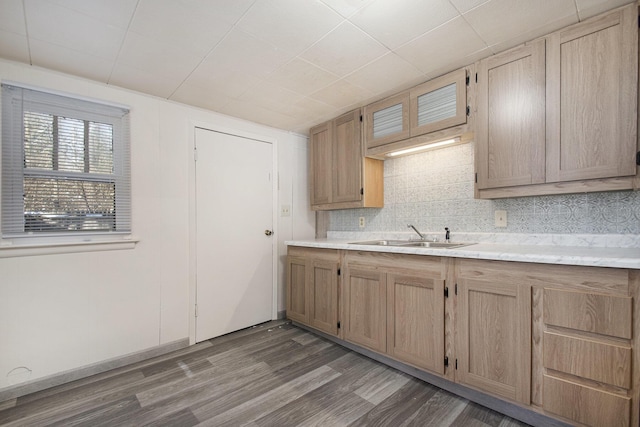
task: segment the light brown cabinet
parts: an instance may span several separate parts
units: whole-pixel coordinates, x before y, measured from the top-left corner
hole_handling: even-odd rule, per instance
[[[334,250],[326,250],[295,248],[290,248],[287,258],[287,288],[286,303],[287,317],[293,320],[315,328],[323,332],[336,336],[338,335],[338,279],[339,257],[338,252]]]
[[[287,310],[306,312],[309,320],[296,320],[319,330],[330,323],[325,313],[337,313],[342,326],[340,338],[367,349],[447,380],[528,408],[532,411],[572,424],[596,426],[609,425],[638,425],[640,419],[640,353],[636,350],[640,339],[640,317],[635,306],[640,295],[640,271],[610,268],[539,264],[356,251],[333,251],[290,247],[288,274],[298,279],[288,281]],[[312,274],[310,256],[316,260],[318,283],[325,283],[313,292],[305,285],[306,294],[290,284]],[[337,301],[337,310],[315,309],[323,321],[312,324],[312,297],[323,307],[334,307],[327,301]],[[342,266],[340,292],[334,298],[332,279],[339,259]],[[445,366],[445,354],[450,363]]]
[[[478,65],[478,107],[476,171],[479,198],[492,198],[631,189],[636,175],[638,78],[638,9],[633,4],[556,32],[548,36],[481,61]]]
[[[421,145],[462,135],[471,131],[470,110],[468,76],[474,68],[470,66],[447,74],[426,82],[408,90],[364,107],[364,139],[367,156],[382,158],[390,152]]]
[[[363,156],[361,133],[360,110],[356,110],[310,129],[310,181],[311,209],[316,210],[325,210],[364,207],[383,207],[383,164],[381,160],[370,159]]]
[[[525,404],[530,404],[531,346],[531,302],[530,289],[525,284],[502,279],[491,266],[475,262],[466,264],[463,260],[459,270],[465,272],[457,279],[458,289],[457,333],[456,352],[457,362],[456,381]],[[477,276],[483,279],[467,278],[468,272],[470,277]]]
[[[444,376],[444,283],[441,259],[436,257],[422,257],[395,255],[381,256],[369,253],[350,253],[346,254],[343,293],[343,318],[344,339],[387,355],[401,361]]]
[[[382,353],[386,352],[386,288],[385,275],[374,266],[358,265],[347,265],[343,288],[343,320],[341,324],[344,329],[344,339]]]

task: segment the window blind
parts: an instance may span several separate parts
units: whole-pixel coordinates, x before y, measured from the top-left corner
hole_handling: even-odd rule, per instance
[[[440,121],[452,117],[456,117],[456,83],[451,84],[422,95],[418,97],[418,125],[420,126]]]
[[[2,170],[1,225],[3,237],[90,232],[131,232],[129,113],[127,109],[11,85],[2,84]]]
[[[375,112],[373,114],[373,137],[378,138],[397,133],[402,132],[403,128],[403,104],[400,103]]]

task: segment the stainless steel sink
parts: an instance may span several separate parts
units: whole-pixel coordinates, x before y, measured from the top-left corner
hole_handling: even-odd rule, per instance
[[[351,242],[350,244],[358,245],[381,246],[411,247],[440,248],[456,248],[470,245],[474,243],[443,242],[414,241],[400,240],[371,240],[373,241]]]
[[[375,240],[371,241],[353,242],[352,242],[348,244],[361,245],[384,246],[398,246],[406,244],[411,242],[404,240]]]
[[[444,242],[433,242],[422,241],[418,242],[409,242],[398,246],[409,247],[417,247],[438,248],[456,248],[470,245],[473,243],[466,243]]]

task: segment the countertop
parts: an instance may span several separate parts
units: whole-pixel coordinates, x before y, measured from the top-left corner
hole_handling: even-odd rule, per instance
[[[355,240],[325,239],[315,240],[297,240],[284,242],[289,246],[295,246],[332,249],[397,253],[479,259],[552,264],[640,269],[640,248],[636,247],[629,248],[541,245],[497,244],[493,243],[479,243],[457,248],[448,249],[365,245],[352,244]]]

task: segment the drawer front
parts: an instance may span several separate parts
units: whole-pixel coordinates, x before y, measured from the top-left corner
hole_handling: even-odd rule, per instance
[[[544,397],[543,408],[548,412],[591,426],[628,426],[630,419],[630,398],[601,391],[571,382],[544,375]]]
[[[631,347],[607,344],[584,339],[580,339],[550,332],[544,332],[544,367],[566,373],[627,389],[631,389]]]
[[[567,291],[552,289],[545,289],[543,300],[545,324],[628,339],[632,338],[631,330],[632,322],[632,298],[572,291]]]

